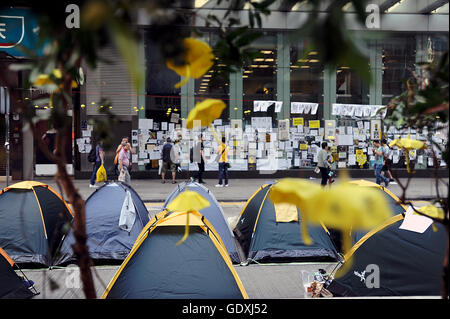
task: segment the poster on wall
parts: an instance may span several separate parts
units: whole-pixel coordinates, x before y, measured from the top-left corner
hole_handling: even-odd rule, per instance
[[[279,140],[289,140],[289,119],[285,119],[287,120],[279,120],[278,123],[278,132]]]
[[[251,121],[252,128],[257,129],[265,129],[269,131],[272,129],[272,118],[270,117],[253,117],[252,116]]]
[[[325,127],[324,138],[329,140],[333,140],[335,139],[336,129],[336,121],[334,120],[325,120]]]
[[[381,120],[371,120],[370,123],[370,136],[372,140],[379,139],[381,139],[382,135],[381,126]]]

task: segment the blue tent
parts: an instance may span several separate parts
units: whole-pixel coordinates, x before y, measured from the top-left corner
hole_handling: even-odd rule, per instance
[[[214,227],[221,238],[228,252],[233,263],[239,263],[241,262],[236,245],[236,241],[234,235],[225,218],[222,208],[212,193],[207,188],[196,182],[191,182],[179,184],[167,198],[164,204],[164,208],[166,208],[168,204],[187,188],[191,191],[195,191],[209,201],[211,205],[199,211],[204,216],[205,216]]]
[[[270,262],[336,261],[339,257],[327,230],[324,226],[308,225],[308,232],[313,241],[312,245],[307,245],[303,240],[301,230],[301,212],[294,206],[296,220],[288,221],[277,221],[277,210],[281,208],[270,201],[268,197],[272,187],[276,184],[269,182],[259,188],[250,198],[247,202],[242,211],[238,222],[233,231],[248,262],[257,262],[261,263]]]
[[[120,263],[126,258],[138,236],[143,228],[149,221],[148,211],[137,193],[128,185],[124,183],[116,183],[107,183],[95,191],[86,201],[86,230],[88,238],[87,243],[89,250],[90,256],[96,264],[104,263]],[[121,214],[123,205],[128,191],[130,193],[134,206],[136,214],[133,224],[128,231],[119,227],[119,221]],[[61,265],[75,262],[75,257],[71,246],[75,241],[72,230],[70,230],[67,235],[59,251],[56,265]]]

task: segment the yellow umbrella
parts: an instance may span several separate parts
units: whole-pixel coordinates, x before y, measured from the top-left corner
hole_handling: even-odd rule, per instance
[[[285,203],[292,204],[299,208],[302,222],[301,222],[303,241],[308,245],[312,243],[312,241],[308,234],[307,223],[310,217],[309,214],[312,212],[309,210],[308,203],[309,199],[318,193],[322,193],[322,188],[318,184],[297,178],[284,178],[270,189],[269,199],[275,204]]]
[[[187,129],[192,129],[195,121],[200,121],[201,126],[208,126],[212,131],[217,143],[221,144],[213,127],[211,124],[214,120],[220,117],[223,110],[226,106],[224,102],[220,100],[216,99],[207,99],[203,101],[198,103],[197,103],[195,107],[189,112],[186,124]]]
[[[177,244],[178,245],[185,241],[187,239],[189,232],[189,213],[192,211],[199,211],[204,208],[210,206],[209,201],[202,196],[196,192],[191,191],[187,190],[183,192],[167,205],[167,210],[175,212],[185,211],[187,212],[185,233],[183,237]]]
[[[167,60],[166,64],[168,68],[174,71],[179,75],[185,77],[185,79],[175,85],[176,89],[182,86],[188,82],[189,78],[198,78],[202,76],[212,67],[214,58],[211,47],[207,44],[201,41],[194,38],[185,38],[184,41],[184,45],[186,49],[185,60],[186,64],[179,66],[175,65],[172,60]]]
[[[421,141],[412,139],[408,138],[394,139],[389,145],[389,147],[396,146],[406,151],[405,154],[406,161],[407,167],[408,172],[410,173],[409,158],[409,152],[410,150],[426,148],[426,145]]]

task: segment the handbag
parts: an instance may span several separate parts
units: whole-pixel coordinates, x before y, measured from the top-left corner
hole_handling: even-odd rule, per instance
[[[315,173],[318,174],[320,173],[320,169],[317,165],[314,170]]]
[[[222,151],[220,155],[218,154],[215,160],[217,162],[221,161],[220,160],[221,155],[222,156],[226,149],[226,145],[225,147]]]

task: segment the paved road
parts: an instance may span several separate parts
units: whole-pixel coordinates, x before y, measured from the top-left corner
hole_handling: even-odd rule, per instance
[[[230,180],[230,187],[218,188],[214,187],[218,180],[206,180],[206,186],[214,195],[218,201],[229,202],[236,202],[247,201],[250,196],[263,184],[271,179],[236,179]],[[160,180],[144,180],[140,179],[131,181],[131,185],[145,202],[163,202],[176,186],[170,183],[161,184]],[[435,180],[431,178],[417,178],[412,180],[406,194],[406,199],[429,199],[436,196],[436,189]],[[89,187],[89,180],[74,180],[75,185],[78,189],[82,197],[85,199],[96,189]],[[443,183],[449,181],[442,179],[438,184],[440,194],[447,193],[449,188]],[[48,184],[58,191],[56,184],[53,179],[48,178],[44,179],[36,179]],[[401,188],[397,185],[391,184],[388,188],[395,194],[399,196],[401,193]],[[320,183],[320,179],[313,179],[311,182]],[[401,179],[401,183],[406,183],[406,179]],[[0,186],[4,187],[6,183],[1,183]],[[177,181],[182,183],[182,180]]]

